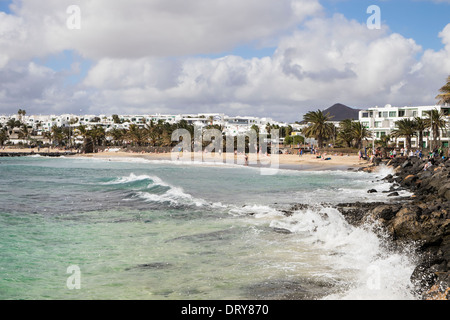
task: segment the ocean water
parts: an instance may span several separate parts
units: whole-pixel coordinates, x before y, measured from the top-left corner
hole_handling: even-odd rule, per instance
[[[138,299],[161,300],[240,299],[416,299],[409,278],[414,268],[415,257],[407,250],[401,253],[388,251],[385,240],[375,235],[372,225],[356,228],[349,225],[332,205],[341,202],[388,200],[384,192],[391,186],[380,179],[388,173],[368,173],[341,171],[303,171],[281,170],[275,175],[261,175],[259,169],[242,166],[125,159],[108,160],[69,158],[24,157],[0,159],[0,299]],[[298,203],[314,205],[285,215],[285,210]],[[375,194],[367,194],[372,187],[380,191]]]

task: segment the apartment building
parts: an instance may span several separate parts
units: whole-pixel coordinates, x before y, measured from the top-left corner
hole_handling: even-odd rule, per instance
[[[359,120],[372,134],[372,141],[377,140],[384,136],[389,135],[396,129],[396,122],[406,118],[413,119],[417,117],[427,118],[426,112],[436,109],[443,112],[450,122],[450,106],[441,106],[437,105],[431,106],[415,106],[395,107],[389,104],[383,107],[376,107],[365,110],[361,110],[359,113]],[[412,137],[412,148],[428,148],[433,137],[428,130],[424,132],[424,146],[419,146],[417,137]],[[444,147],[448,147],[450,139],[449,131],[443,129],[440,135],[443,148]],[[405,145],[405,139],[403,138],[396,139],[396,147],[401,147]]]

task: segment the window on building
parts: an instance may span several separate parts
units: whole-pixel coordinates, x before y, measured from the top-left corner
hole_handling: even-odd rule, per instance
[[[404,110],[399,110],[399,117],[405,117],[406,113],[406,111]]]
[[[397,115],[396,111],[390,111],[389,113],[389,117],[397,117]],[[403,111],[399,111],[399,115],[401,118],[401,112]]]
[[[376,128],[380,128],[382,124],[382,122],[377,122],[379,121],[375,122],[375,126]]]
[[[364,112],[363,114],[362,112],[362,117],[364,118],[368,118],[369,117],[369,113],[368,112]]]

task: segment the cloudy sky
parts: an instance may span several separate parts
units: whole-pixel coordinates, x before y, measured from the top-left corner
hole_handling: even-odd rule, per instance
[[[281,121],[297,121],[308,111],[326,108],[338,102],[357,108],[391,105],[434,105],[435,98],[450,72],[450,0],[173,0],[0,0],[0,114],[14,114],[20,107],[30,114],[132,114],[221,112],[231,115],[268,116]],[[367,9],[372,5],[378,6],[381,14]]]

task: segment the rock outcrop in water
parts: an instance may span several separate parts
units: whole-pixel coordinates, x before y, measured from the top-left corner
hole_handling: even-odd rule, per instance
[[[411,277],[413,283],[417,284],[417,290],[424,299],[450,299],[450,164],[450,160],[438,159],[422,159],[414,158],[396,158],[388,161],[386,165],[394,168],[395,174],[387,176],[383,179],[393,184],[391,191],[409,190],[414,194],[410,197],[404,197],[388,203],[355,203],[341,204],[337,206],[348,222],[354,225],[360,225],[369,220],[377,221],[392,239],[392,243],[398,246],[412,242],[416,244],[420,260]],[[368,168],[362,169],[366,171],[374,169]]]

